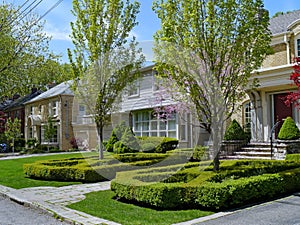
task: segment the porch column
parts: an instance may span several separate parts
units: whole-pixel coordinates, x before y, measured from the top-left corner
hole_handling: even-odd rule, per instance
[[[251,106],[251,142],[263,142],[263,118],[262,107],[261,98],[260,94],[256,91],[252,91],[248,93],[248,94],[250,98]]]

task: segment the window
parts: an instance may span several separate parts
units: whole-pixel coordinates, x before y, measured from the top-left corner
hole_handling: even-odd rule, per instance
[[[57,116],[58,114],[58,101],[52,101],[49,105],[49,115],[52,116]]]
[[[243,119],[243,123],[244,131],[249,134],[251,134],[251,106],[250,102],[248,102],[243,105],[243,113],[244,111]]]
[[[128,89],[128,96],[130,97],[134,97],[139,95],[139,83],[140,82],[136,81],[130,85]]]
[[[41,127],[41,143],[58,143],[58,126],[56,125],[53,126],[55,130],[54,134],[53,135],[50,139],[51,140],[47,140],[45,137],[45,126],[47,125]]]
[[[166,120],[161,120],[156,118],[152,113],[152,111],[148,110],[150,111],[144,111],[134,112],[133,115],[133,130],[137,136],[153,136],[168,137],[172,137],[176,138],[177,137],[176,126],[176,113],[174,113],[171,117]]]
[[[86,109],[85,111],[85,106],[83,105],[79,105],[79,114],[80,116],[84,116],[86,113],[85,114]]]
[[[34,106],[31,106],[30,109],[30,114],[33,115],[34,115],[34,109],[35,111]]]
[[[153,91],[160,91],[158,90],[162,89],[162,80],[160,80],[160,79],[156,77],[157,73],[158,72],[154,72],[153,79]]]

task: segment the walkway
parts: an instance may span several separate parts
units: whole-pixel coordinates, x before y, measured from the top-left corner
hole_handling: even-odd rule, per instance
[[[26,206],[35,207],[47,211],[52,214],[56,216],[65,219],[63,220],[69,222],[72,224],[82,224],[87,225],[104,224],[115,225],[119,223],[117,223],[96,217],[90,215],[85,213],[67,208],[66,205],[77,202],[81,201],[85,198],[84,194],[91,192],[106,190],[110,190],[110,182],[99,182],[101,183],[86,184],[74,185],[62,187],[39,187],[19,189],[15,189],[0,185],[0,193],[5,196]]]

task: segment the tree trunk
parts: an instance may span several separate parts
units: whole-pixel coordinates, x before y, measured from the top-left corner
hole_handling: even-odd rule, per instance
[[[103,124],[104,123],[101,122],[97,123],[97,127],[98,141],[99,159],[103,159],[104,158],[104,154],[103,151],[104,153],[103,138]]]

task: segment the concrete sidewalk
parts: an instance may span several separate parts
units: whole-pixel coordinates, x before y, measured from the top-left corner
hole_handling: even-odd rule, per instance
[[[50,213],[54,216],[72,224],[78,224],[91,225],[100,224],[117,225],[117,223],[96,217],[90,215],[79,211],[70,209],[65,206],[77,202],[81,201],[85,198],[84,194],[97,191],[110,190],[110,182],[101,182],[99,183],[74,185],[62,187],[38,187],[19,189],[15,189],[0,185],[0,194],[6,197],[23,205],[36,208]]]

